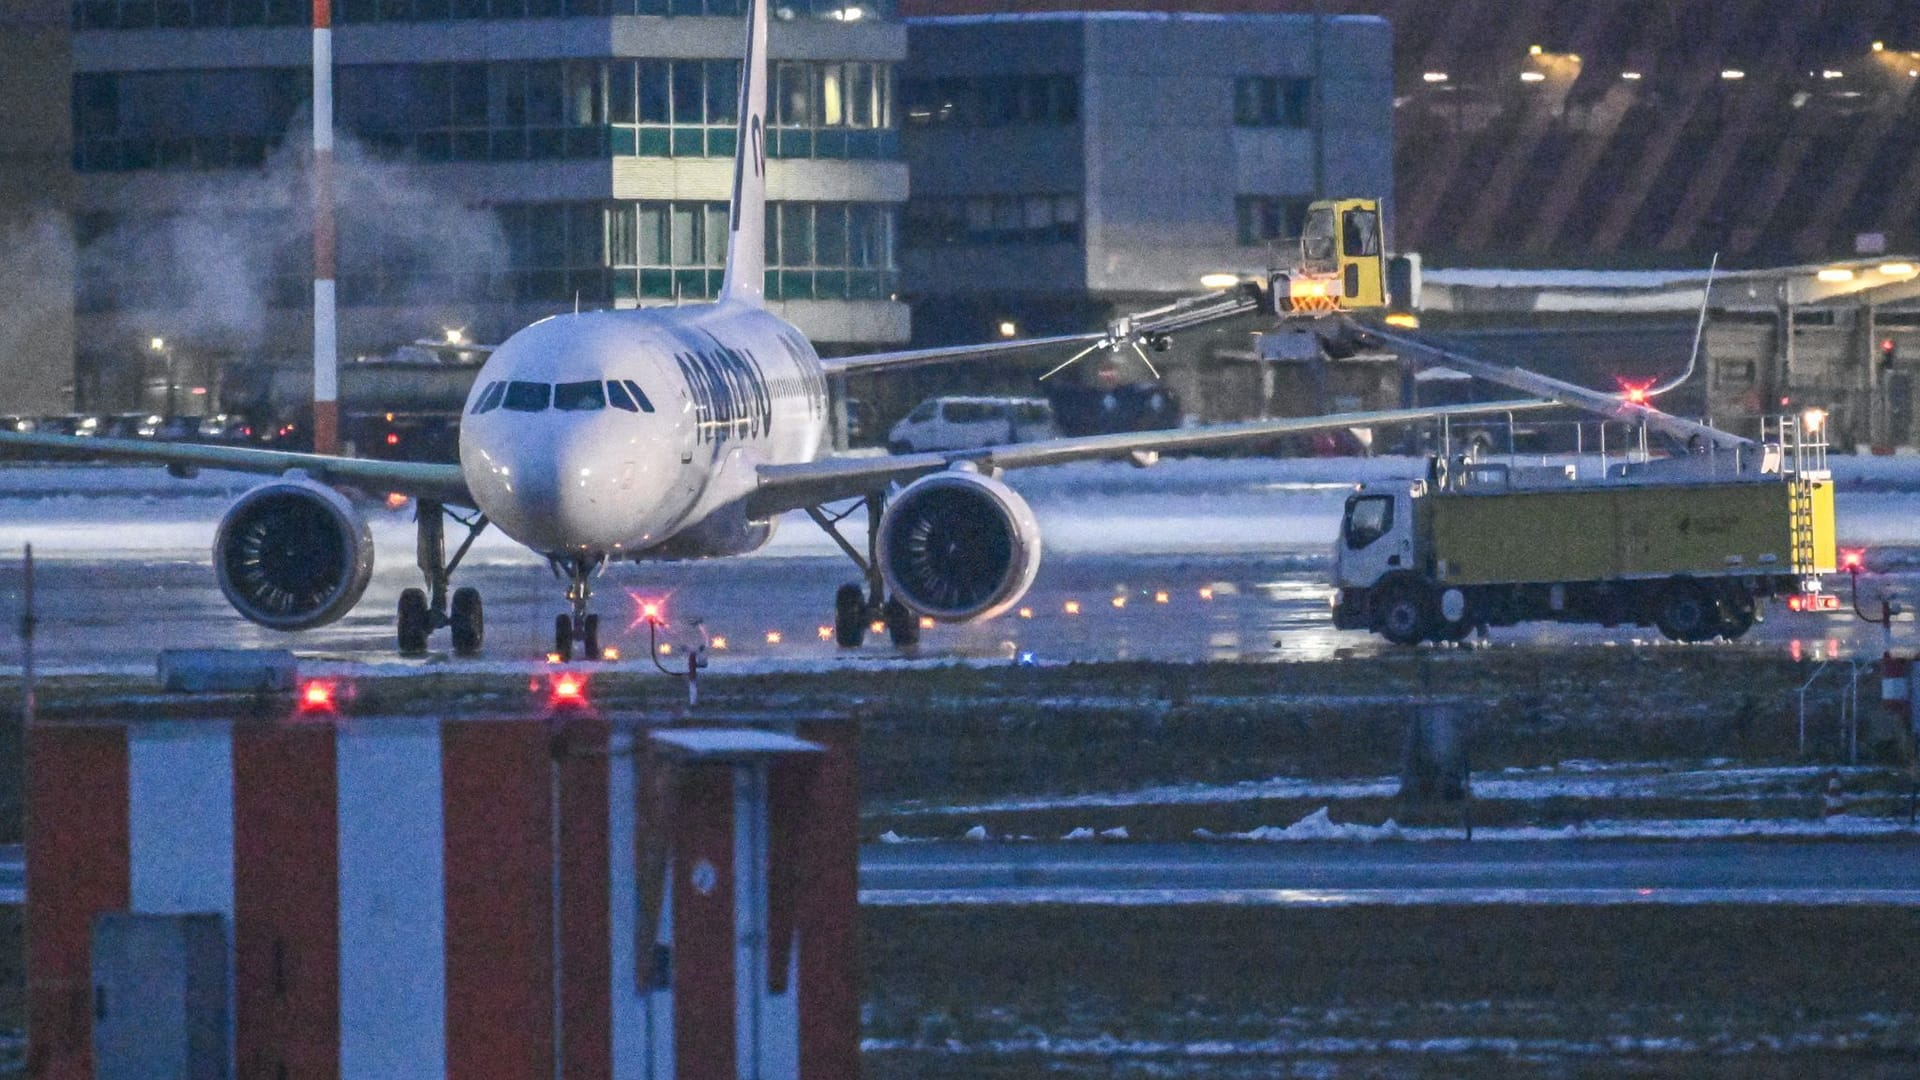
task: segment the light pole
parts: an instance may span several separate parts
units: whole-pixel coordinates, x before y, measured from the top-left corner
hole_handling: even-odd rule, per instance
[[[150,350],[164,358],[166,380],[165,401],[165,409],[168,419],[172,419],[176,413],[177,391],[177,384],[174,352],[169,348],[162,337],[154,336],[149,341]]]

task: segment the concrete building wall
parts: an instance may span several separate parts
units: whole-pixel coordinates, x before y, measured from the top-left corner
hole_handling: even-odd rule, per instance
[[[1249,198],[1296,213],[1315,195],[1386,195],[1392,188],[1392,48],[1390,27],[1377,18],[1105,12],[927,17],[909,21],[910,52],[901,77],[918,88],[920,116],[905,105],[902,145],[914,178],[902,258],[904,285],[916,303],[923,340],[955,340],[979,332],[981,317],[998,310],[1033,331],[1085,328],[1058,324],[1143,300],[1192,294],[1206,273],[1265,269],[1270,233],[1248,236]],[[1012,81],[1063,74],[1074,78],[1078,104],[1070,120],[992,115]],[[1284,120],[1250,121],[1243,113],[1247,80],[1320,89],[1316,102],[1294,100]],[[986,218],[1034,212],[1009,200],[1050,194],[1075,200],[1078,221],[1040,234]],[[941,118],[952,99],[982,86],[979,117]]]
[[[0,415],[61,413],[70,409],[75,347],[73,308],[74,252],[70,214],[74,186],[71,165],[68,3],[63,0],[9,0],[0,6],[0,41],[5,43],[4,62],[0,62]]]

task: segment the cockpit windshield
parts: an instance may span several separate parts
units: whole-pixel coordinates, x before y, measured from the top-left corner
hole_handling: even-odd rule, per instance
[[[518,381],[513,381],[508,384],[501,406],[511,411],[530,412],[540,412],[548,408],[552,389],[548,384]]]
[[[550,384],[522,381],[497,381],[490,384],[481,392],[471,412],[476,416],[501,408],[521,412],[542,412],[550,408],[564,412],[586,412],[603,410],[610,405],[623,411],[652,413],[655,408],[635,381],[628,379],[617,381],[587,381]]]
[[[554,387],[553,406],[558,411],[593,411],[605,408],[606,398],[603,384],[598,381],[559,383]]]

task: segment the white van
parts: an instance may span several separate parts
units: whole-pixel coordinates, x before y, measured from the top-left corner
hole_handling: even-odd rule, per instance
[[[925,400],[889,431],[888,449],[895,454],[934,450],[960,449],[1048,439],[1059,436],[1052,410],[1046,399],[972,396],[946,396]]]

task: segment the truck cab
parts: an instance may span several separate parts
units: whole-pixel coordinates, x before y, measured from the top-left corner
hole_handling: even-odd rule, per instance
[[[1413,570],[1415,554],[1413,490],[1406,485],[1386,486],[1363,486],[1347,499],[1338,540],[1335,545],[1336,584],[1341,587],[1372,587],[1394,570]]]
[[[1280,314],[1370,310],[1387,306],[1383,221],[1378,201],[1371,199],[1320,200],[1309,205],[1302,233],[1297,265],[1271,274],[1269,285],[1276,308]]]

